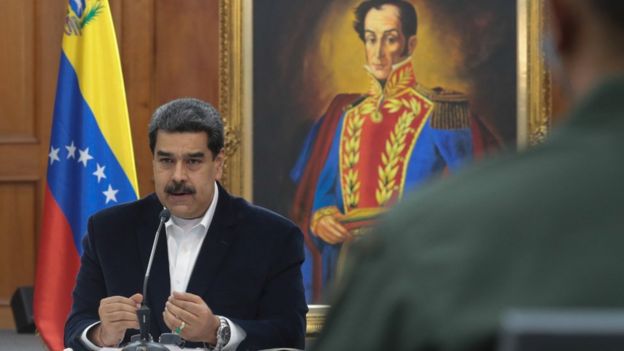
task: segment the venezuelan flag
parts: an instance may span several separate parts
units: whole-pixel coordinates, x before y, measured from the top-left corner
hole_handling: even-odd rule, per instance
[[[71,293],[79,266],[79,258],[82,252],[81,239],[85,235],[88,217],[101,209],[138,198],[138,188],[122,72],[108,0],[69,0],[64,32],[48,160],[47,185],[45,191],[42,229],[39,244],[34,300],[35,323],[44,341],[51,350],[63,350],[63,326],[71,307]]]

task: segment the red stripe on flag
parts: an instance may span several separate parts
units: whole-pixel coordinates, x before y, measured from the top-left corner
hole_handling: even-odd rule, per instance
[[[70,224],[46,185],[42,226],[39,244],[36,277],[34,293],[34,317],[37,328],[43,340],[51,351],[62,350],[64,344],[63,339],[64,325],[71,308],[71,293],[75,283],[75,278],[79,269],[80,259],[74,243]]]

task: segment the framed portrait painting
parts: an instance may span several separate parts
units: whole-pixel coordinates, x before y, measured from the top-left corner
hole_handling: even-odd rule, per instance
[[[225,182],[232,191],[292,219],[299,224],[305,236],[306,254],[303,271],[308,303],[323,302],[333,283],[340,278],[341,265],[351,243],[367,233],[381,215],[408,194],[417,191],[431,179],[461,172],[461,168],[500,152],[510,152],[542,141],[550,125],[550,80],[540,45],[544,19],[542,2],[525,0],[515,2],[494,0],[407,0],[403,1],[327,0],[220,0],[220,106],[226,122],[226,150],[228,157]]]

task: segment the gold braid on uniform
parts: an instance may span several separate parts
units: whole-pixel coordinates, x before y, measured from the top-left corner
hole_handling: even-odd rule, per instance
[[[391,76],[384,86],[373,76],[370,76],[371,82],[371,86],[368,97],[361,106],[361,113],[364,115],[368,115],[372,122],[379,123],[383,120],[383,115],[380,110],[385,99],[392,99],[403,91],[410,87],[410,82],[413,72],[410,70],[404,70]]]
[[[416,88],[417,91],[432,101],[434,105],[430,120],[431,127],[437,129],[461,129],[470,127],[470,117],[469,102],[467,96],[461,93],[452,91],[447,91],[441,88],[428,89],[419,84]]]
[[[381,155],[381,164],[378,168],[378,186],[375,193],[377,203],[383,207],[391,198],[393,193],[397,188],[395,179],[399,169],[398,165],[400,156],[406,146],[405,139],[410,132],[414,133],[414,129],[410,127],[411,124],[420,110],[420,106],[413,98],[409,101],[402,99],[403,103],[411,107],[410,111],[406,111],[399,117],[389,138],[385,144],[385,150]]]
[[[345,127],[346,129],[345,137],[342,143],[343,152],[341,153],[343,156],[341,161],[342,167],[346,172],[342,171],[343,179],[343,188],[345,199],[345,207],[352,208],[358,207],[360,184],[358,172],[356,168],[360,158],[360,152],[361,133],[364,120],[359,111],[358,107],[347,112]]]

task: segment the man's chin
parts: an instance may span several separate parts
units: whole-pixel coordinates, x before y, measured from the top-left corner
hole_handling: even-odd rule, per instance
[[[179,215],[183,213],[187,214],[193,206],[194,200],[192,195],[182,195],[184,196],[176,195],[167,195],[165,202],[165,206],[169,209],[174,216],[179,217],[185,217]]]
[[[196,217],[192,210],[193,209],[189,206],[183,205],[177,205],[173,204],[166,207],[170,210],[170,211],[172,215],[178,218],[184,218],[184,219]]]
[[[377,80],[381,81],[385,81],[388,78],[389,74],[389,72],[385,70],[375,70],[373,71],[373,75]]]

